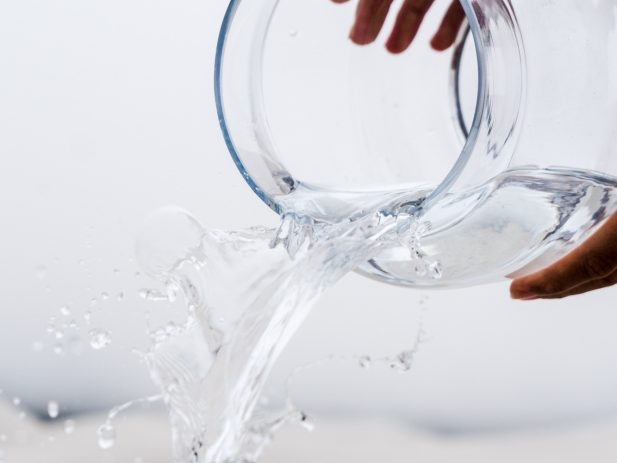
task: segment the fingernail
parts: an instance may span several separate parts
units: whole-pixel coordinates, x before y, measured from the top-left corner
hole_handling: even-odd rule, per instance
[[[364,43],[366,40],[368,29],[365,25],[362,25],[356,24],[352,29],[349,36],[351,39],[353,41],[360,44]]]
[[[511,295],[512,299],[517,300],[528,301],[535,300],[539,298],[538,295],[531,293],[516,293],[518,294],[513,294]]]

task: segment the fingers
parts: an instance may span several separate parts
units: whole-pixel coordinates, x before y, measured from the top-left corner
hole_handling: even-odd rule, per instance
[[[617,280],[613,276],[617,270],[617,215],[613,215],[592,237],[571,253],[556,263],[546,269],[531,275],[515,280],[511,287],[511,294],[513,298],[526,300],[530,299],[562,297],[616,284]]]
[[[607,277],[591,281],[575,287],[562,293],[546,296],[542,299],[560,299],[589,292],[594,291],[612,286],[617,284],[617,272],[615,272]]]
[[[356,44],[365,45],[373,42],[377,37],[385,21],[393,0],[360,0],[356,13],[356,19],[353,27],[350,33],[350,37]]]
[[[393,53],[400,53],[406,50],[414,39],[426,14],[435,0],[405,0],[398,14],[392,31],[386,43],[386,48]],[[383,27],[393,0],[360,0],[356,12],[356,18],[350,34],[351,40],[357,44],[364,45],[374,42]],[[458,0],[454,0],[447,11],[437,32],[431,42],[431,46],[438,51],[442,51],[452,46],[465,19],[465,13]],[[345,3],[349,0],[331,0],[335,3]]]
[[[447,11],[436,33],[431,41],[431,46],[438,51],[444,51],[453,45],[461,28],[464,23],[466,16],[464,10],[459,1],[454,0]]]
[[[400,53],[406,50],[412,42],[415,37],[424,18],[434,1],[435,0],[405,0],[398,14],[391,34],[386,44],[387,49],[393,53]]]

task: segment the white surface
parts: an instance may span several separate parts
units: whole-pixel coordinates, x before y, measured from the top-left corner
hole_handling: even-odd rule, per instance
[[[21,395],[25,404],[42,410],[49,399],[59,400],[61,410],[102,408],[148,394],[152,388],[144,368],[130,352],[132,346],[145,347],[143,311],[149,307],[161,322],[168,318],[168,308],[139,300],[137,290],[150,282],[134,275],[136,264],[131,262],[133,242],[143,218],[157,207],[175,203],[194,212],[205,224],[225,228],[275,223],[276,218],[249,190],[231,162],[220,136],[212,95],[212,53],[225,1],[63,0],[58,2],[18,1],[0,3],[0,171],[1,238],[0,243],[0,386],[10,395]],[[525,304],[509,302],[506,284],[444,292],[419,292],[385,286],[353,275],[329,292],[291,344],[274,373],[269,390],[273,399],[280,398],[281,385],[291,368],[332,354],[392,354],[411,346],[417,329],[422,295],[429,295],[426,325],[429,341],[424,345],[410,374],[398,376],[377,367],[363,372],[351,360],[302,372],[291,391],[295,401],[306,410],[380,417],[397,417],[436,429],[461,430],[509,427],[617,414],[617,316],[614,289],[566,301]],[[93,325],[113,330],[113,345],[100,352],[83,345],[81,354],[54,355],[53,339],[44,332],[50,315],[61,319],[59,307],[68,303],[81,327],[75,334],[87,342],[83,313],[93,308]],[[42,264],[48,268],[45,278],[37,279],[35,269]],[[91,304],[105,290],[113,298]],[[31,349],[36,340],[44,342],[42,353]],[[121,303],[114,297],[121,290],[127,295]]]
[[[393,463],[413,461],[419,463],[492,463],[496,461],[503,463],[613,463],[617,457],[617,425],[613,422],[596,423],[592,425],[501,434],[485,434],[453,437],[423,432],[393,421],[352,421],[321,419],[312,433],[296,425],[288,425],[281,430],[260,461],[264,463],[339,463],[343,462],[366,463],[382,462]],[[11,433],[5,443],[0,445],[10,463],[134,463],[168,463],[171,455],[169,434],[165,417],[157,413],[129,413],[118,420],[116,445],[108,450],[101,450],[96,443],[96,429],[104,420],[103,416],[78,417],[74,434],[66,435],[62,429],[62,424],[44,424],[29,420],[20,421],[10,409],[6,407],[0,412],[0,429],[20,429],[19,434]]]

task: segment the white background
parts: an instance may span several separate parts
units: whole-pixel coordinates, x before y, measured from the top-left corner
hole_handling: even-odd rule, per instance
[[[157,208],[174,203],[191,211],[206,225],[224,229],[276,223],[276,217],[253,194],[237,172],[222,142],[213,102],[213,49],[225,6],[224,0],[61,0],[53,1],[23,0],[0,2],[0,217],[0,386],[7,397],[20,396],[27,406],[41,409],[49,399],[59,400],[63,411],[102,408],[152,392],[147,372],[130,349],[146,346],[144,309],[152,306],[138,298],[137,290],[149,284],[132,260],[134,239],[145,216]],[[276,400],[282,382],[292,368],[333,354],[392,354],[412,346],[424,306],[427,339],[410,374],[399,375],[379,366],[362,371],[353,360],[331,362],[299,374],[291,392],[295,401],[309,412],[364,414],[393,417],[443,430],[488,429],[603,417],[617,413],[617,351],[615,289],[565,301],[525,303],[509,301],[506,283],[463,290],[422,292],[390,287],[351,274],[327,294],[291,344],[274,373],[270,390]],[[109,348],[97,352],[73,339],[64,355],[53,354],[54,338],[45,332],[50,316],[67,323],[58,308],[68,303],[80,328],[68,336],[88,341],[83,314],[92,309],[92,326],[111,329],[114,340]],[[167,307],[154,306],[155,317],[165,319]],[[109,292],[110,300],[101,300],[101,292]],[[39,353],[33,346],[39,341],[43,347]]]

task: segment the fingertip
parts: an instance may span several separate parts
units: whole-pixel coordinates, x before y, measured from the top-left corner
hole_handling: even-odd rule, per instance
[[[408,47],[408,45],[402,43],[394,38],[391,37],[386,43],[386,48],[390,53],[395,54],[400,54],[405,51]]]
[[[452,44],[453,43],[446,40],[442,37],[438,35],[437,35],[431,40],[430,44],[431,46],[435,51],[442,52],[448,49]]]
[[[510,295],[512,299],[517,300],[530,300],[537,299],[538,297],[537,293],[530,288],[528,284],[524,280],[518,279],[513,282],[510,286]]]

